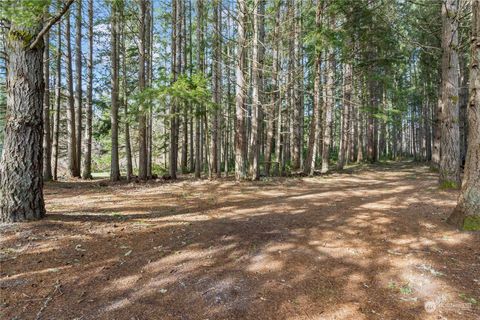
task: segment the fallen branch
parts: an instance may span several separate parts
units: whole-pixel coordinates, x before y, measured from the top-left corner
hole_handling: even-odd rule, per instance
[[[53,291],[46,298],[42,307],[37,314],[35,320],[39,320],[43,312],[54,297],[57,291],[60,289],[61,285],[57,279],[57,281]]]

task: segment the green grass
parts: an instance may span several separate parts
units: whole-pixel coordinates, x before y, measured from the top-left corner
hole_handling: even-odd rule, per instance
[[[453,181],[450,181],[446,180],[448,181],[443,181],[440,185],[440,189],[445,190],[453,190],[458,189],[458,187],[457,183]]]
[[[464,219],[463,226],[463,230],[468,231],[480,231],[480,215],[476,215],[472,216],[468,216]]]

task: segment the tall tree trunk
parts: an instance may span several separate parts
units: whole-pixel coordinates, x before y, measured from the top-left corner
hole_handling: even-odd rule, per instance
[[[92,128],[93,106],[93,0],[88,0],[88,44],[89,50],[87,60],[87,94],[86,115],[85,132],[84,151],[83,170],[82,175],[83,179],[91,179],[92,177],[91,171],[92,151]]]
[[[197,70],[202,76],[204,72],[204,44],[203,9],[203,0],[197,0],[197,27],[196,31],[197,37]],[[195,114],[195,176],[197,179],[201,177],[202,164],[201,145],[201,129],[202,119],[201,115],[202,107],[197,103]]]
[[[44,44],[42,39],[31,49],[29,43],[42,28],[41,23],[29,28],[12,24],[7,36],[7,109],[8,119],[5,126],[5,134],[4,147],[0,164],[0,222],[10,222],[41,219],[45,214],[43,193],[42,164],[43,151],[42,146],[43,127],[42,122],[44,89],[43,66],[43,56]]]
[[[67,136],[68,134],[67,143],[68,170],[68,174],[72,177],[76,177],[77,175],[76,139],[74,98],[73,84],[72,63],[71,34],[71,30],[70,13],[67,13],[66,22],[66,32],[65,32],[67,51],[66,61],[67,69],[67,90],[68,94],[67,111]]]
[[[172,24],[173,28],[172,33],[172,44],[173,48],[172,53],[172,60],[173,82],[177,81],[179,76],[181,73],[181,58],[182,54],[181,49],[181,15],[180,0],[172,0],[173,13],[172,16]],[[174,97],[171,102],[170,111],[170,137],[169,160],[169,171],[171,179],[176,179],[177,175],[178,142],[179,118],[177,114],[179,108],[179,104],[176,98]]]
[[[444,0],[442,7],[443,26],[442,45],[443,50],[442,63],[441,113],[441,147],[440,170],[440,184],[448,187],[455,188],[460,187],[460,139],[458,119],[459,119],[459,64],[457,48],[458,48],[458,0]]]
[[[119,125],[118,120],[119,98],[119,57],[118,50],[119,52],[118,39],[119,32],[118,9],[118,2],[112,2],[111,13],[111,116],[111,160],[110,181],[116,181],[120,180],[119,156],[118,135],[118,127]]]
[[[324,130],[323,138],[322,155],[322,162],[321,173],[327,173],[329,170],[329,162],[330,148],[332,132],[331,133],[332,125],[332,116],[334,104],[334,92],[335,94],[334,86],[335,64],[335,54],[332,48],[328,48],[327,62],[326,69],[326,86],[325,91],[326,95],[325,100],[325,109],[324,113],[325,115],[323,131]],[[329,17],[330,23],[331,27],[333,24],[333,17]]]
[[[254,33],[252,53],[253,57],[252,76],[252,130],[250,138],[250,142],[251,150],[249,162],[250,166],[250,175],[253,180],[258,180],[260,176],[259,157],[259,133],[261,124],[260,121],[260,114],[262,106],[263,84],[262,70],[263,66],[263,60],[264,24],[265,0],[254,0]]]
[[[147,0],[146,6],[145,25],[145,68],[146,86],[151,88],[152,82],[152,54],[153,32],[153,3],[151,0]],[[152,178],[152,172],[153,138],[153,113],[152,102],[148,97],[146,101],[147,108],[146,112],[148,112],[147,116],[146,143],[147,146],[146,151],[146,162],[147,178],[150,179]]]
[[[237,12],[238,43],[237,50],[236,73],[236,108],[235,131],[235,175],[237,180],[241,180],[246,178],[246,167],[245,163],[246,141],[245,118],[245,80],[244,76],[245,60],[245,48],[246,44],[245,25],[246,4],[245,0],[237,0]]]
[[[139,178],[143,180],[147,180],[147,130],[146,107],[144,103],[142,103],[139,108],[140,109],[138,117],[139,125],[138,139],[139,149]],[[145,49],[146,15],[146,0],[139,0],[140,11],[139,28],[139,60],[138,83],[139,91],[142,92],[145,90]]]
[[[315,163],[321,127],[321,58],[322,56],[321,51],[317,50],[315,57],[314,72],[315,72],[314,81],[314,91],[312,117],[311,116],[309,138],[306,157],[304,167],[304,173],[313,176],[315,171]],[[317,1],[316,16],[316,28],[320,31],[322,24],[322,8],[323,2],[319,0]]]
[[[472,4],[473,18],[472,17],[471,55],[472,59],[470,69],[470,98],[468,108],[468,119],[469,123],[468,142],[464,176],[462,187],[457,206],[447,221],[465,230],[480,230],[480,73],[479,69],[480,61],[480,0],[472,0]]]
[[[57,40],[56,63],[56,74],[55,97],[55,111],[53,129],[53,145],[52,149],[53,167],[53,180],[58,180],[58,169],[59,147],[60,118],[61,98],[62,74],[61,76],[62,67],[61,69],[62,57],[62,29],[61,24],[59,21],[57,31]]]
[[[350,129],[349,125],[350,121],[350,110],[352,95],[352,65],[347,61],[344,65],[344,94],[342,114],[341,133],[340,140],[341,138],[340,145],[339,156],[337,164],[337,169],[341,170],[344,168],[349,141],[349,133]]]
[[[76,168],[75,176],[80,177],[81,158],[82,144],[82,0],[77,0],[76,5],[76,32],[75,45],[76,49],[75,58],[76,79],[75,98],[74,102],[76,114],[75,119],[76,120],[75,124],[76,150],[75,148],[76,164]]]
[[[279,41],[276,41],[272,48],[273,52],[272,67],[272,86],[271,101],[268,108],[267,121],[268,121],[267,128],[266,146],[265,155],[265,172],[267,176],[270,175],[271,162],[271,158],[273,150],[275,130],[275,118],[276,112],[280,103],[279,98],[280,97],[279,92]],[[280,20],[281,4],[278,0],[275,5],[275,22],[273,39],[278,39],[280,32]],[[280,140],[278,139],[275,143],[276,150],[280,148]],[[276,162],[278,163],[279,159],[277,157]]]
[[[222,55],[221,48],[221,0],[215,0],[213,3],[213,14],[214,28],[212,74],[213,101],[215,105],[215,109],[211,118],[210,153],[209,162],[209,178],[212,178],[214,172],[216,173],[218,178],[221,172],[219,167],[220,161],[219,153],[221,150],[221,146],[219,142],[220,138],[220,133],[219,122],[222,98],[221,85],[221,75],[222,77],[221,64]]]
[[[132,150],[131,146],[130,127],[130,122],[128,108],[128,99],[129,91],[128,93],[127,68],[127,64],[126,37],[124,23],[125,19],[124,12],[124,8],[120,6],[120,18],[122,22],[120,26],[121,30],[121,41],[122,63],[122,102],[124,111],[125,123],[125,153],[127,168],[127,174],[126,172],[127,181],[130,181],[133,175]]]
[[[460,56],[459,65],[460,63],[460,79],[459,100],[459,119],[460,159],[460,163],[463,164],[466,159],[468,128],[467,112],[469,96],[469,89],[468,85],[469,79],[468,73],[467,56],[464,52]]]
[[[44,82],[45,84],[43,118],[43,180],[48,181],[52,180],[51,155],[52,147],[50,129],[50,74],[49,69],[50,65],[49,48],[49,31],[44,36],[45,49],[43,54],[44,66],[43,70],[44,72]]]

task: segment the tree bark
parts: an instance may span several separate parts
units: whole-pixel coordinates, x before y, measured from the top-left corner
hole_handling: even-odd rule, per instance
[[[459,118],[459,64],[457,48],[458,46],[458,0],[444,0],[442,7],[443,33],[442,40],[443,55],[442,58],[442,77],[441,100],[441,142],[440,173],[439,180],[441,185],[451,188],[456,188],[460,187],[461,180],[460,175],[460,147]]]
[[[76,158],[76,169],[75,176],[80,178],[82,136],[82,0],[77,0],[76,5],[76,37],[75,42],[76,40],[75,48],[76,46],[75,60],[76,82],[75,97],[74,101],[76,114],[75,119],[75,126],[76,148],[75,152]]]
[[[314,67],[315,74],[314,81],[314,91],[312,117],[311,116],[309,138],[306,157],[304,167],[304,173],[313,176],[315,171],[315,163],[321,127],[321,77],[321,60],[322,56],[321,51],[317,49]],[[318,0],[317,2],[316,15],[316,28],[320,31],[322,23],[322,1]]]
[[[65,33],[66,41],[67,52],[66,59],[67,71],[67,90],[68,94],[67,101],[67,146],[68,168],[68,174],[72,177],[76,177],[77,175],[76,139],[75,120],[74,94],[73,85],[72,61],[71,38],[71,29],[70,14],[68,11],[66,18],[66,29]]]
[[[138,120],[139,124],[138,140],[139,148],[139,178],[143,180],[147,180],[147,147],[146,108],[145,103],[140,103]],[[140,92],[145,91],[145,38],[146,0],[139,0],[140,11],[139,30],[139,60],[138,83]]]
[[[250,157],[249,161],[250,167],[250,175],[253,180],[258,180],[260,176],[259,157],[260,153],[259,146],[260,116],[262,106],[263,84],[262,70],[263,66],[263,60],[264,26],[265,0],[254,0],[254,33],[252,53],[253,57],[252,76],[252,129],[250,139]]]
[[[127,171],[126,175],[127,181],[130,181],[133,175],[132,153],[130,131],[130,122],[128,108],[128,99],[129,91],[128,93],[127,68],[127,64],[126,37],[124,23],[125,20],[124,9],[122,6],[120,9],[120,18],[122,22],[120,25],[121,31],[121,41],[122,63],[122,97],[121,102],[123,105],[125,121],[125,154],[127,167]]]
[[[245,24],[246,4],[245,0],[237,0],[237,31],[238,43],[237,50],[236,73],[236,108],[235,131],[235,174],[236,180],[241,180],[246,178],[246,167],[245,162],[246,142],[245,117],[245,80],[244,76],[245,60],[245,52],[244,52],[246,43],[245,32]]]
[[[58,177],[58,169],[59,147],[60,116],[61,100],[61,93],[62,77],[61,73],[62,69],[61,67],[62,59],[62,30],[61,23],[58,23],[57,36],[56,66],[56,74],[55,97],[55,111],[53,129],[53,145],[52,149],[53,167],[53,180],[57,181]]]
[[[203,77],[204,69],[204,44],[203,9],[203,0],[197,0],[197,27],[196,31],[197,39],[197,70]],[[202,108],[198,103],[195,108],[195,174],[195,178],[199,179],[201,176],[202,165],[201,146],[201,131],[202,121],[201,112]]]
[[[44,72],[44,76],[45,90],[44,94],[43,125],[43,180],[48,181],[52,180],[51,154],[52,152],[52,143],[50,131],[50,72],[49,68],[50,64],[49,49],[49,31],[44,36],[45,49],[43,54],[44,66],[43,70]]]
[[[334,101],[334,86],[335,64],[335,54],[332,48],[329,48],[328,50],[326,70],[326,86],[325,90],[326,94],[325,101],[325,113],[324,126],[323,128],[324,132],[323,136],[322,157],[322,162],[321,173],[327,173],[329,170],[329,160],[331,139],[332,117]],[[333,17],[330,17],[330,25],[333,26]]]
[[[472,6],[473,16],[472,20],[471,55],[472,58],[470,68],[470,96],[468,108],[468,144],[464,175],[462,187],[457,206],[447,221],[465,230],[480,230],[480,72],[479,68],[480,64],[480,0],[472,0]]]
[[[349,133],[350,129],[349,125],[350,121],[350,111],[352,95],[352,65],[347,61],[344,65],[344,96],[343,103],[342,116],[341,131],[339,156],[337,164],[337,169],[342,170],[345,164],[347,150],[349,143]]]
[[[110,116],[111,120],[111,160],[110,181],[119,181],[120,179],[119,157],[118,138],[118,127],[119,91],[119,70],[118,37],[119,33],[118,10],[118,2],[112,2],[111,13],[111,87],[111,112]]]
[[[33,48],[29,47],[29,38],[33,38],[43,28],[40,23],[32,27],[23,27],[12,24],[7,37],[7,53],[8,57],[7,68],[7,111],[8,117],[5,128],[4,148],[0,164],[0,222],[13,222],[27,220],[36,220],[45,216],[45,210],[43,194],[42,161],[43,153],[42,146],[43,126],[42,122],[44,89],[43,66],[43,54],[44,44],[42,38]]]
[[[86,115],[84,147],[84,153],[83,170],[82,175],[83,179],[92,179],[91,169],[92,141],[92,127],[93,105],[93,0],[88,0],[88,43],[89,51],[87,59],[87,94]]]
[[[279,42],[281,41],[276,41],[272,48],[273,52],[272,67],[272,86],[271,101],[268,108],[267,121],[268,122],[267,127],[266,148],[265,153],[265,172],[268,177],[270,174],[271,162],[274,143],[275,129],[275,116],[277,113],[278,107],[280,103],[279,98],[280,98],[279,91]],[[279,1],[275,5],[275,22],[273,39],[278,39],[280,32],[280,19],[281,5]],[[280,140],[276,139],[275,144],[276,150],[280,148]],[[278,163],[279,159],[275,158],[276,162]]]

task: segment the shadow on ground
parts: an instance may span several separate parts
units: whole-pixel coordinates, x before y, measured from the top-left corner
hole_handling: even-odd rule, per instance
[[[327,177],[272,179],[254,183],[226,181],[204,182],[184,181],[172,184],[126,184],[98,187],[86,184],[49,185],[46,192],[48,216],[44,221],[3,227],[0,285],[2,294],[2,319],[35,319],[39,313],[41,319],[374,319],[478,319],[480,315],[480,234],[457,232],[443,221],[455,204],[456,193],[438,190],[435,175],[425,167],[402,163],[384,166],[369,167],[342,174],[335,173]]]

